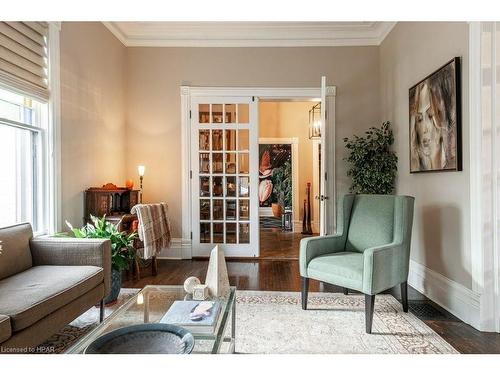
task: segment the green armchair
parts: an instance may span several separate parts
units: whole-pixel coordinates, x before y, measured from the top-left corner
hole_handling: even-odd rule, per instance
[[[413,215],[414,198],[407,196],[381,195],[351,195],[345,195],[339,211],[337,227],[338,234],[302,239],[300,245],[300,273],[302,281],[302,308],[306,311],[309,279],[313,279],[343,287],[346,295],[349,289],[360,291],[365,294],[365,314],[366,332],[371,334],[375,295],[400,284],[403,308],[404,312],[408,312],[407,283]]]

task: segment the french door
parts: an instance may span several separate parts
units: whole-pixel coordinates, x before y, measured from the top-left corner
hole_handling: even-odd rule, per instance
[[[320,235],[322,236],[335,233],[336,227],[336,210],[335,206],[336,202],[335,175],[335,87],[331,86],[326,86],[326,76],[321,77],[321,112],[320,116],[321,124],[321,152],[320,175],[320,193],[319,197],[320,201]]]
[[[197,96],[191,98],[190,112],[191,138],[191,162],[192,256],[207,256],[215,245],[221,246],[227,256],[253,257],[259,255],[258,214],[258,113],[257,99],[251,97],[213,96]]]

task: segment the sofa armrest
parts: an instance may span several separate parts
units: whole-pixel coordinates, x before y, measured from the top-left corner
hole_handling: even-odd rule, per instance
[[[339,234],[337,235],[331,235],[305,238],[300,241],[300,256],[299,260],[300,268],[300,275],[303,277],[307,277],[307,266],[312,259],[319,256],[331,253],[339,252],[344,250],[345,242],[345,237]]]
[[[0,314],[0,344],[5,341],[6,341],[11,337],[12,333],[11,323],[10,320],[9,316],[4,315]]]
[[[102,267],[104,272],[104,280],[105,296],[109,295],[111,282],[111,244],[110,240],[104,239],[85,239],[54,237],[41,237],[30,240],[30,247],[34,266],[43,265],[52,265],[85,266],[83,265]]]
[[[392,243],[390,244],[371,248],[364,250],[363,285],[363,293],[373,295],[393,287],[406,280],[408,275],[408,258],[401,243]]]

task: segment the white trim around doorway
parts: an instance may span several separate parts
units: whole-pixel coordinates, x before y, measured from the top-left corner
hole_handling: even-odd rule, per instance
[[[288,88],[242,87],[208,87],[180,86],[181,106],[181,170],[182,208],[182,239],[179,240],[182,244],[181,259],[192,259],[191,232],[191,184],[190,180],[191,166],[190,150],[191,144],[190,113],[190,109],[191,98],[198,96],[247,96],[256,97],[262,100],[283,100],[306,101],[318,101],[321,96],[321,87]],[[326,93],[330,96],[336,96],[336,86],[329,86]]]

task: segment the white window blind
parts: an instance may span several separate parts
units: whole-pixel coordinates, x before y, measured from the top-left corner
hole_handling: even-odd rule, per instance
[[[48,24],[45,22],[0,22],[0,81],[9,86],[30,95],[47,101],[49,97],[48,84],[48,58],[47,54],[48,36]]]

